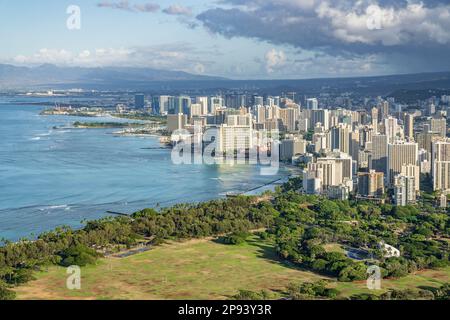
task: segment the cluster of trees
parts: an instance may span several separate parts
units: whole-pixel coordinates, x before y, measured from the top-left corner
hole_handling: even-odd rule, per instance
[[[64,266],[75,265],[81,266],[94,263],[101,253],[135,245],[143,238],[151,239],[156,244],[166,239],[178,239],[199,238],[235,232],[234,238],[239,238],[250,230],[268,227],[272,225],[277,214],[270,202],[257,202],[254,197],[241,197],[219,200],[196,204],[182,204],[160,210],[148,209],[137,212],[129,217],[121,217],[107,218],[88,222],[82,230],[73,230],[67,227],[58,228],[53,231],[42,234],[35,241],[23,240],[16,243],[6,242],[0,249],[0,297],[11,298],[9,288],[26,282],[32,279],[33,271],[41,269],[46,266],[56,264]]]
[[[135,213],[129,217],[107,218],[88,222],[82,230],[74,230],[64,227],[43,234],[33,241],[6,242],[0,249],[0,297],[9,297],[9,286],[24,283],[32,279],[33,271],[52,264],[67,265],[84,265],[94,263],[101,254],[135,245],[144,239],[151,239],[155,245],[166,239],[186,239],[231,234],[222,238],[224,243],[237,244],[244,242],[249,230],[264,228],[268,231],[259,233],[261,238],[273,238],[278,254],[283,258],[314,271],[336,277],[342,281],[362,280],[367,278],[367,263],[377,263],[381,268],[383,277],[400,277],[416,270],[443,267],[449,264],[450,241],[450,221],[448,213],[424,206],[408,207],[379,206],[368,202],[333,201],[317,196],[303,195],[296,192],[302,180],[294,179],[277,190],[271,201],[242,196],[196,204],[181,204],[157,210],[147,209]],[[403,253],[401,257],[386,258],[379,245],[382,241],[397,248]],[[357,251],[358,259],[350,258],[344,253],[349,247]],[[343,250],[329,250],[330,244]]]
[[[265,300],[270,300],[274,297],[273,296],[270,292],[265,290],[261,290],[260,292],[256,292],[247,290],[240,290],[238,294],[232,297],[232,299],[237,300],[243,301],[246,300],[258,300],[256,301]]]
[[[302,195],[292,191],[279,192],[273,203],[279,215],[270,231],[276,241],[276,248],[280,256],[304,267],[323,274],[337,277],[341,282],[367,279],[367,264],[376,264],[380,266],[383,277],[401,277],[420,269],[446,267],[449,263],[450,244],[447,239],[450,235],[450,220],[448,214],[435,211],[425,211],[420,207],[396,207],[389,205],[378,206],[369,202],[333,201],[316,196]],[[403,256],[385,258],[385,252],[379,247],[382,241],[399,249]],[[342,252],[326,251],[326,244],[332,244],[358,252],[357,257],[352,259]]]
[[[333,288],[329,288],[327,282],[323,280],[312,283],[308,282],[299,284],[293,284],[289,285],[287,290],[288,294],[288,298],[292,300],[300,300],[323,299],[335,299],[339,295],[339,291]]]
[[[237,245],[245,243],[247,239],[251,234],[248,232],[233,232],[231,234],[219,237],[219,239],[218,239],[220,243],[232,245]]]
[[[358,294],[351,297],[352,300],[450,300],[450,284],[448,283],[436,289],[431,288],[423,289],[414,289],[394,290],[390,290],[378,296],[373,294]]]

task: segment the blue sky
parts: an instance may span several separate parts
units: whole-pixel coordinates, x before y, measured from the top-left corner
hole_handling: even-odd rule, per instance
[[[0,62],[21,65],[37,65],[43,63],[84,66],[141,66],[223,76],[237,79],[256,78],[306,78],[328,76],[375,75],[379,74],[450,70],[450,1],[433,0],[424,4],[416,1],[370,0],[353,1],[283,0],[260,0],[184,1],[156,0],[152,1],[60,0],[0,0]],[[72,4],[81,8],[81,30],[70,30],[66,27],[67,9]],[[372,29],[370,24],[373,17],[379,18]]]

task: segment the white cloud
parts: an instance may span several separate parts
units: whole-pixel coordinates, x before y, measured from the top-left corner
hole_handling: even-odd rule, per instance
[[[328,1],[323,1],[316,9],[319,18],[328,20],[331,26],[332,33],[336,39],[349,43],[380,44],[387,46],[394,46],[420,42],[424,43],[429,42],[433,43],[446,44],[450,44],[450,21],[448,18],[450,14],[450,6],[443,6],[431,8],[427,8],[423,3],[409,3],[404,7],[400,8],[388,7],[384,7],[374,4],[366,6],[361,3],[349,9],[335,6],[335,4]],[[368,21],[373,21],[379,24],[379,28],[374,29],[368,28]]]
[[[213,52],[203,51],[199,51],[194,47],[186,43],[173,43],[171,44],[157,45],[144,47],[122,48],[98,48],[90,50],[87,49],[76,52],[64,49],[54,49],[44,48],[31,55],[19,55],[4,61],[6,63],[10,63],[22,65],[37,65],[48,63],[63,66],[97,67],[116,66],[139,67],[147,67],[157,69],[172,70],[176,70],[202,74],[207,72],[213,62],[204,58],[206,56],[211,56]]]
[[[154,12],[158,11],[161,7],[157,4],[151,3],[136,4],[132,4],[127,0],[122,0],[120,1],[103,1],[98,3],[97,6],[101,8],[106,8],[122,10],[126,11],[143,12]]]
[[[163,9],[163,12],[170,15],[190,16],[192,16],[192,9],[188,7],[180,6],[182,5],[174,4],[176,5],[172,5],[165,9]]]
[[[272,48],[272,49],[268,51],[265,55],[265,64],[266,70],[268,73],[272,73],[278,69],[284,66],[286,62],[286,56],[284,52],[280,50],[278,52],[276,49]]]
[[[384,60],[390,67],[390,72],[407,72],[440,71],[450,68],[450,60],[448,56],[450,49],[450,2],[446,0],[429,0],[421,2],[417,0],[273,0],[222,0],[220,4],[199,14],[197,18],[209,32],[222,35],[227,38],[242,37],[253,39],[286,48],[293,47],[348,59],[363,59],[367,56],[377,56],[379,61]]]

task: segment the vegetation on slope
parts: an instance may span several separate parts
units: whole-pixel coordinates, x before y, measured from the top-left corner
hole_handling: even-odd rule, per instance
[[[261,201],[255,197],[239,197],[196,204],[181,204],[159,210],[147,209],[137,212],[129,217],[117,217],[88,222],[82,230],[75,231],[68,228],[62,228],[42,234],[36,241],[7,242],[0,249],[0,282],[3,294],[8,298],[9,287],[22,284],[32,279],[33,272],[49,265],[93,264],[99,255],[134,246],[144,239],[156,244],[169,239],[178,240],[232,234],[224,238],[229,243],[242,243],[245,239],[245,232],[265,227],[269,231],[261,235],[272,240],[280,257],[302,268],[306,268],[323,275],[335,277],[344,282],[367,279],[367,265],[380,265],[383,277],[398,278],[419,270],[430,268],[441,268],[449,265],[450,238],[450,222],[448,213],[425,204],[417,207],[395,207],[388,205],[378,206],[371,203],[348,201],[332,201],[321,197],[302,195],[294,191],[298,185],[298,179],[294,179],[277,191],[271,200]],[[382,241],[399,249],[402,257],[386,257],[379,245]],[[328,250],[335,247],[340,250]]]

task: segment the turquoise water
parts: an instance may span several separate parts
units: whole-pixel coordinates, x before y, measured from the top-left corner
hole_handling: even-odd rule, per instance
[[[43,106],[26,105],[27,102],[36,101],[36,98],[21,98],[21,105],[10,104],[18,99],[4,99],[0,101],[0,238],[16,240],[22,237],[32,237],[61,225],[80,227],[82,221],[104,217],[107,210],[130,213],[146,207],[165,206],[180,202],[197,202],[222,197],[227,192],[242,192],[277,179],[289,173],[281,168],[278,176],[261,176],[258,166],[243,165],[239,166],[176,165],[171,162],[170,150],[161,148],[158,137],[118,137],[111,134],[118,129],[75,129],[70,127],[74,121],[121,121],[125,120],[81,118],[64,116],[39,116]],[[54,129],[55,125],[62,129]]]

